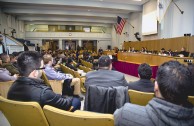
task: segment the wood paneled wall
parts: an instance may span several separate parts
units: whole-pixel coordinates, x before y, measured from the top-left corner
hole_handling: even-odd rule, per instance
[[[165,48],[165,50],[167,50],[171,49],[173,51],[178,50],[176,51],[180,51],[182,47],[185,47],[187,51],[192,52],[194,52],[194,36],[190,37],[184,37],[172,38],[166,39],[152,40],[137,42],[124,42],[124,49],[128,50],[130,46],[131,47],[134,47],[136,51],[137,50],[141,50],[142,47],[147,47],[147,49],[152,51],[153,50],[157,50],[158,52],[161,48]]]

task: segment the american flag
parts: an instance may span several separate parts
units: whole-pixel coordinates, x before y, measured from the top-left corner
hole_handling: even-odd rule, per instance
[[[117,33],[121,35],[123,29],[126,22],[126,20],[118,16],[117,19],[117,28],[116,29]]]

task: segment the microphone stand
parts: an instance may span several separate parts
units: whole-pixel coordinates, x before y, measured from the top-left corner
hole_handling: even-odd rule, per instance
[[[129,22],[126,22],[131,26],[134,30],[134,26]]]
[[[183,11],[179,8],[179,7],[174,1],[174,0],[171,1],[173,2],[180,12],[182,14],[185,12]]]

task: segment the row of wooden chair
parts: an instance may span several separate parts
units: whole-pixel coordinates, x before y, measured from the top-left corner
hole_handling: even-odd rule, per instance
[[[134,104],[143,105],[143,106],[147,105],[148,102],[154,97],[154,93],[150,93],[137,91],[133,90],[128,90],[128,91],[130,98],[130,102]],[[9,89],[13,83],[13,81],[10,81],[6,82],[0,82],[0,95],[5,98],[7,98],[7,94],[9,90]],[[62,92],[62,83],[61,81],[51,80],[47,80],[50,85],[55,93],[61,94]],[[83,82],[85,82],[85,78],[80,77],[79,73],[76,71],[74,71],[75,75],[77,74],[77,78],[78,76],[82,81],[82,86],[84,87]],[[189,96],[188,99],[188,101],[192,103],[194,106],[194,96]],[[85,91],[85,88],[83,88],[83,89],[80,90]],[[47,76],[44,73],[42,74],[45,76]]]
[[[82,60],[84,59],[79,59],[81,60],[81,64],[87,67],[92,69],[93,68],[93,64],[89,62]]]
[[[17,101],[9,100],[0,96],[0,109],[7,119],[12,126],[113,126],[114,124],[114,120],[113,115],[109,114],[101,114],[90,112],[85,111],[81,111],[79,110],[72,113],[67,111],[63,110],[47,105],[45,105],[43,109],[42,109],[38,103],[34,102],[21,102]]]
[[[86,73],[90,71],[92,71],[92,69],[88,67],[80,65],[79,64],[79,69],[83,70],[85,73]]]
[[[128,90],[128,93],[130,98],[130,102],[134,104],[142,105],[143,106],[147,105],[150,100],[154,97],[154,93],[143,92],[134,90]],[[194,105],[194,96],[189,96],[188,99],[188,101]]]
[[[73,77],[81,79],[80,80],[80,84],[81,90],[84,94],[86,91],[84,85],[85,81],[85,77],[80,75],[78,72],[73,70],[62,64],[60,66],[63,72],[66,73],[70,73]]]

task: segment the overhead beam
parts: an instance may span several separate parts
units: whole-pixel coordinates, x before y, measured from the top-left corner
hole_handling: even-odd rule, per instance
[[[80,18],[70,18],[56,17],[32,17],[24,16],[20,16],[16,18],[20,19],[18,20],[31,21],[65,21],[63,22],[67,21],[80,22],[89,22],[104,23],[112,24],[116,23],[116,20],[110,20],[106,19],[108,20],[103,19],[105,20],[101,19],[94,19]]]
[[[103,2],[99,1],[85,1],[81,0],[79,1],[70,0],[72,1],[68,0],[43,0],[45,1],[41,0],[27,0],[29,1],[25,0],[1,0],[1,2],[15,3],[30,4],[38,4],[43,6],[46,5],[51,5],[64,6],[85,7],[103,8],[116,9],[121,10],[138,11],[142,11],[142,6],[136,5],[125,4],[117,3],[104,2],[103,0]]]
[[[43,14],[50,15],[63,15],[78,16],[82,16],[95,17],[93,16],[97,17],[112,18],[116,18],[118,15],[124,18],[129,18],[129,15],[128,14],[124,14],[110,13],[98,13],[94,12],[82,11],[73,11],[59,10],[39,9],[26,9],[10,8],[5,8],[4,7],[3,12],[13,14],[30,14],[37,15],[35,14],[42,15],[40,14],[45,15]]]
[[[30,24],[48,25],[78,25],[93,26],[101,26],[108,27],[112,27],[112,24],[97,23],[93,22],[94,23],[90,22],[91,23],[85,22],[74,22],[70,21],[72,22],[65,21],[67,22],[61,21],[51,21],[53,22],[49,21],[26,21],[23,23],[31,25]]]

